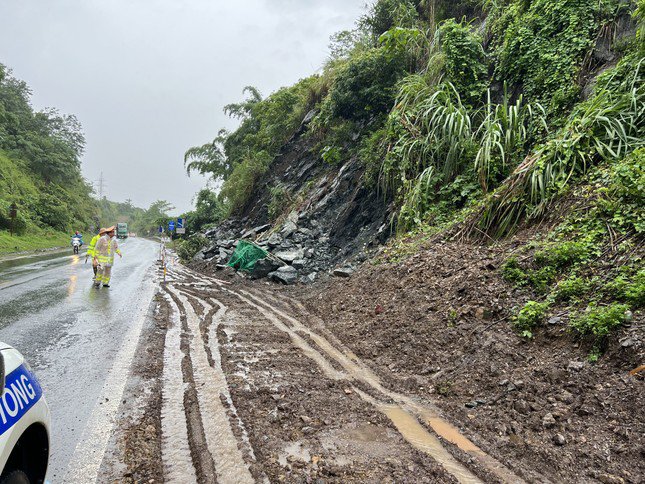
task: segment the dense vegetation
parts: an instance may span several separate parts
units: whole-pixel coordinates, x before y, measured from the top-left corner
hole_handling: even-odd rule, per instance
[[[0,229],[8,229],[10,225],[9,206],[15,202],[18,208],[18,215],[15,221],[15,230],[20,233],[42,229],[65,231],[77,226],[86,226],[92,218],[92,205],[87,203],[91,192],[89,185],[83,180],[80,169],[80,160],[84,147],[84,138],[79,124],[74,116],[62,115],[53,110],[35,112],[30,105],[30,92],[26,83],[11,76],[7,68],[0,64]]]
[[[360,156],[366,168],[365,181],[399,202],[398,224],[401,231],[451,219],[456,208],[477,204],[479,211],[468,230],[500,236],[513,229],[524,216],[539,216],[573,176],[579,175],[599,160],[621,159],[643,143],[642,38],[631,35],[637,4],[618,0],[484,1],[377,0],[354,30],[333,36],[330,58],[321,75],[312,76],[263,99],[255,88],[246,87],[247,99],[224,110],[241,121],[240,127],[232,133],[221,131],[213,142],[186,151],[186,169],[211,175],[223,185],[218,195],[199,194],[212,207],[197,217],[204,223],[211,223],[243,209],[259,179],[310,109],[317,114],[307,134],[317,139],[322,161],[338,164],[353,156]],[[606,70],[597,80],[596,73]]]
[[[246,88],[247,99],[225,110],[242,121],[234,132],[221,131],[213,142],[186,151],[186,170],[210,174],[222,187],[219,193],[202,190],[194,216],[194,231],[244,210],[257,184],[285,142],[293,136],[306,114],[313,117],[303,135],[314,141],[322,164],[339,165],[356,156],[364,166],[363,184],[393,201],[396,209],[392,223],[400,233],[451,226],[458,236],[493,241],[566,206],[570,211],[545,238],[528,245],[521,263],[511,258],[503,269],[506,279],[531,290],[535,299],[517,313],[516,327],[528,337],[556,305],[569,307],[571,330],[594,336],[599,349],[608,331],[643,303],[642,242],[645,226],[643,218],[645,119],[645,2],[616,0],[375,0],[354,30],[341,32],[332,37],[330,57],[322,72],[264,98],[253,88]],[[279,186],[270,188],[269,218],[275,221],[297,195]]]

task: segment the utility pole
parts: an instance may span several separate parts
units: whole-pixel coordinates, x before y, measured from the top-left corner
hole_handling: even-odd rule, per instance
[[[99,199],[102,199],[104,195],[104,191],[106,187],[105,181],[104,179],[103,172],[101,172],[100,175],[98,182],[98,191]]]

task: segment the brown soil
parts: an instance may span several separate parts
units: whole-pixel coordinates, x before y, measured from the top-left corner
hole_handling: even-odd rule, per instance
[[[328,379],[316,365],[298,350],[287,335],[279,331],[256,310],[241,304],[239,299],[218,292],[217,299],[232,309],[218,330],[222,363],[229,385],[232,401],[245,428],[256,458],[250,463],[253,475],[259,481],[265,476],[272,482],[314,482],[318,479],[329,482],[453,482],[452,477],[430,459],[410,446],[400,435],[385,416],[350,390],[348,381]]]
[[[498,269],[513,247],[512,242],[494,248],[438,241],[401,263],[365,265],[349,279],[333,279],[324,284],[287,288],[259,281],[250,282],[229,272],[216,274],[224,284],[206,283],[195,274],[174,273],[171,284],[184,295],[199,318],[199,332],[211,367],[218,368],[218,349],[231,400],[221,396],[238,448],[256,481],[285,482],[455,482],[454,478],[436,461],[407,442],[389,418],[370,402],[370,398],[389,404],[388,396],[347,374],[341,364],[318,344],[309,329],[340,350],[349,349],[380,378],[387,390],[413,397],[417,402],[437,405],[447,419],[475,444],[528,482],[642,482],[645,474],[645,424],[641,416],[645,396],[644,371],[631,377],[628,372],[645,362],[645,342],[642,313],[611,340],[606,354],[594,365],[586,362],[591,343],[573,338],[562,321],[545,327],[529,342],[515,335],[510,323],[511,309],[524,303],[530,295],[503,282]],[[118,482],[162,482],[160,418],[164,339],[171,309],[167,301],[159,297],[155,323],[143,334],[133,374],[127,388],[122,417],[114,452],[122,457],[103,474]],[[193,376],[189,331],[182,302],[171,294],[181,311],[185,409],[193,464],[200,482],[216,481],[216,464],[209,454]],[[486,468],[450,443],[444,442],[448,451],[485,482],[500,482]],[[228,308],[215,333],[211,333],[212,318],[220,303]],[[326,360],[329,367],[310,357],[296,341],[298,337]],[[634,343],[626,348],[619,343],[627,334]],[[271,314],[259,309],[267,303],[275,309]],[[207,301],[214,309],[205,311],[200,301]],[[291,316],[305,327],[297,330]]]
[[[512,249],[512,242],[495,248],[439,241],[399,264],[366,265],[350,279],[336,279],[323,286],[296,289],[292,292],[306,301],[306,305],[324,321],[325,328],[350,348],[392,388],[436,402],[459,427],[479,446],[529,480],[540,480],[536,472],[554,481],[643,482],[645,474],[645,422],[642,418],[642,404],[645,400],[645,371],[630,377],[629,371],[645,363],[645,335],[642,312],[635,314],[634,321],[612,337],[607,351],[595,365],[586,361],[592,343],[574,337],[566,328],[566,322],[559,322],[537,332],[533,340],[527,341],[515,335],[510,323],[511,308],[524,304],[528,295],[504,282],[498,269]],[[618,343],[628,336],[636,343],[626,349]]]
[[[168,318],[168,305],[161,297],[155,297],[156,308],[150,322],[144,328],[133,364],[133,369],[124,393],[124,399],[121,403],[118,429],[112,440],[112,451],[105,457],[100,475],[102,482],[137,483],[163,482],[163,470],[161,458],[161,418],[160,420],[164,342]]]

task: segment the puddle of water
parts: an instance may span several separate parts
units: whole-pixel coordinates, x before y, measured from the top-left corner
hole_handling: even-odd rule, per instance
[[[286,314],[245,290],[240,290],[246,297],[225,288],[224,289],[260,311],[277,327],[290,335],[293,342],[320,366],[328,377],[330,365],[326,358],[295,333],[300,332],[307,334],[323,352],[340,364],[347,373],[346,375],[332,368],[334,373],[340,373],[342,379],[354,379],[365,383],[384,395],[399,403],[399,405],[386,405],[378,402],[368,395],[356,389],[357,393],[378,408],[389,417],[402,435],[413,445],[437,460],[461,482],[480,482],[478,478],[451,456],[436,437],[428,432],[404,407],[412,409],[440,436],[471,455],[505,482],[524,482],[498,461],[484,452],[459,432],[457,428],[439,416],[436,408],[430,405],[422,405],[406,396],[389,390],[382,385],[378,376],[360,362],[357,356],[350,352],[342,352],[332,345],[328,340],[314,332],[294,318]],[[276,315],[290,322],[292,327],[285,325]],[[258,304],[248,299],[256,300]]]
[[[283,467],[287,467],[289,463],[288,460],[289,457],[307,462],[311,462],[311,455],[308,449],[304,447],[301,442],[293,442],[285,447],[278,457],[278,461]]]
[[[388,429],[371,424],[361,424],[352,429],[351,429],[344,433],[344,437],[357,442],[370,443],[381,443],[386,442],[392,438],[388,434]]]
[[[354,387],[353,390],[366,401],[372,404],[389,418],[403,437],[414,447],[420,451],[430,456],[441,465],[461,483],[470,484],[478,484],[483,482],[478,478],[469,470],[454,458],[443,446],[437,437],[426,430],[413,415],[398,405],[392,404],[384,404],[358,389]]]
[[[417,419],[397,405],[381,405],[377,404],[377,406],[384,414],[388,416],[402,436],[416,448],[432,457],[457,479],[461,483],[482,483],[479,479],[449,454],[438,439],[427,431],[417,420]]]

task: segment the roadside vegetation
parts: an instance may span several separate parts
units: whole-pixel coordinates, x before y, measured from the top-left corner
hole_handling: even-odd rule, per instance
[[[20,236],[11,236],[9,232],[5,231],[0,231],[0,256],[18,252],[26,252],[68,246],[70,242],[70,235],[66,233],[42,229],[44,230],[35,230],[31,233]]]
[[[211,175],[221,191],[200,191],[191,229],[197,231],[245,211],[257,187],[285,144],[294,136],[309,137],[322,163],[333,169],[356,157],[363,163],[363,184],[393,203],[392,224],[402,240],[415,240],[448,228],[457,238],[493,242],[541,221],[546,229],[507,260],[501,272],[506,280],[531,292],[533,300],[515,313],[514,327],[529,339],[552,314],[566,314],[572,333],[594,340],[594,354],[600,354],[610,332],[643,306],[643,215],[645,123],[645,5],[643,1],[496,0],[451,2],[439,0],[376,0],[351,31],[340,32],[331,38],[330,57],[321,72],[263,98],[255,88],[246,87],[244,101],[225,107],[226,113],[241,120],[234,132],[220,131],[213,141],[185,152],[186,171]],[[279,220],[297,194],[270,186],[271,199],[266,208],[269,220]],[[416,242],[400,244],[391,253],[413,253]]]
[[[116,203],[105,199],[99,200],[94,196],[92,187],[81,175],[81,157],[84,151],[85,141],[81,126],[75,116],[62,114],[53,109],[34,111],[30,103],[31,90],[26,83],[13,77],[7,67],[0,63],[0,253],[69,245],[69,235],[76,230],[86,232],[92,227],[110,225],[120,221],[130,223],[130,230],[142,233],[154,233],[158,225],[167,223],[167,213],[172,207],[165,201],[156,201],[146,210],[132,206],[131,201]],[[15,219],[10,218],[10,208],[13,204],[17,208]],[[14,233],[12,238],[9,233],[12,228]]]

